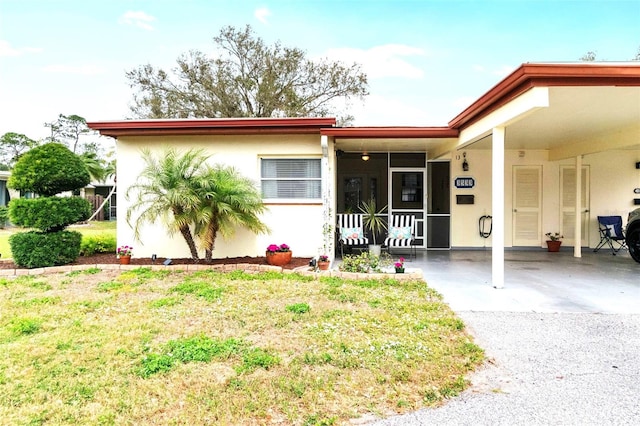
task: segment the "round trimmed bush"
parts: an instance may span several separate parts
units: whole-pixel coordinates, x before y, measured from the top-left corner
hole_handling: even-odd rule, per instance
[[[36,228],[42,231],[56,231],[64,229],[67,225],[88,219],[92,212],[91,204],[86,200],[79,197],[42,197],[44,198],[26,199],[15,199],[10,202],[9,207],[9,216],[12,223],[16,225],[31,228]]]
[[[90,181],[90,176],[80,157],[75,154],[63,145],[58,143],[48,143],[30,150],[22,155],[14,167],[7,186],[21,191],[37,193],[42,196],[51,196],[66,191],[71,191],[86,186]]]
[[[18,266],[29,268],[35,268],[51,266],[64,265],[73,262],[79,255],[80,247],[82,236],[79,232],[73,231],[64,231],[43,233],[34,231],[10,235],[9,241],[14,261]]]

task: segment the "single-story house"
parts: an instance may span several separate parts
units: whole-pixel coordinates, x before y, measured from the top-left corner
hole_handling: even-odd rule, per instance
[[[493,285],[500,288],[504,280],[504,248],[544,247],[547,231],[564,234],[564,246],[574,246],[574,255],[579,257],[583,247],[594,248],[600,240],[596,219],[597,215],[620,215],[625,219],[640,199],[640,63],[528,63],[521,66],[442,127],[336,127],[334,118],[256,118],[132,120],[89,122],[87,126],[117,140],[118,205],[125,213],[131,203],[124,195],[142,169],[141,148],[159,153],[165,145],[180,148],[204,148],[211,156],[211,161],[233,166],[258,183],[269,211],[262,217],[273,233],[257,236],[241,229],[231,241],[217,240],[214,257],[263,255],[268,244],[288,243],[296,256],[316,256],[325,250],[324,222],[335,224],[337,214],[356,210],[358,203],[375,197],[379,207],[389,205],[389,213],[412,213],[418,220],[417,248],[424,250],[448,250],[492,247]],[[141,244],[137,242],[122,213],[118,219],[118,244],[136,244],[136,256],[188,257],[189,250],[178,234],[170,238],[160,223],[143,228]]]

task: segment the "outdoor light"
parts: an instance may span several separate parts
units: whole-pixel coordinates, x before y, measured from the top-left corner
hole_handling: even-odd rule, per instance
[[[364,152],[361,157],[363,161],[368,161],[370,158],[370,156],[365,152]]]
[[[169,258],[167,259],[163,262],[163,265],[167,266],[171,264],[172,264],[172,259]]]
[[[156,260],[157,260],[157,256],[156,254],[152,254],[151,259],[153,264],[155,264]]]
[[[466,159],[466,152],[463,152],[463,159],[462,168],[464,172],[469,171],[469,165]]]

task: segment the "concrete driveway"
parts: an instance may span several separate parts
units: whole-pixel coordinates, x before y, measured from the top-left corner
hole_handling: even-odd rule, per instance
[[[506,253],[505,289],[494,289],[491,284],[491,251],[461,251],[420,253],[418,259],[407,267],[421,267],[428,284],[443,294],[445,300],[465,322],[478,344],[485,349],[488,360],[485,366],[468,378],[473,385],[467,391],[438,408],[420,411],[379,421],[377,425],[640,425],[640,266],[625,253],[616,256],[604,251],[597,253],[585,252],[580,259],[573,258],[573,252],[548,253],[542,249],[534,251],[510,251]]]

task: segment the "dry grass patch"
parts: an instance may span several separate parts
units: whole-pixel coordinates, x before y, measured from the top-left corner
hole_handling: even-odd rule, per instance
[[[279,273],[158,272],[143,268],[123,273],[99,271],[0,280],[0,393],[0,418],[11,424],[169,424],[342,424],[365,415],[384,416],[439,404],[456,395],[468,385],[464,376],[483,360],[483,353],[464,331],[464,325],[424,282],[373,281],[350,281],[333,278],[319,279]]]

